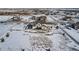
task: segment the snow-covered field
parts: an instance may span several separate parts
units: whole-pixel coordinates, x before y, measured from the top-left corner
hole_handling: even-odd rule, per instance
[[[11,16],[0,16],[0,21],[5,21],[13,17]]]
[[[63,35],[64,32],[60,29],[57,29],[53,27],[51,31],[50,32],[42,33],[34,33],[36,32],[32,33],[34,32],[24,31],[24,24],[22,23],[19,24],[15,23],[7,23],[3,24],[5,23],[0,23],[0,51],[70,51],[73,49],[69,47],[74,47],[74,43],[75,44],[67,35]],[[0,16],[0,20],[3,21],[5,21],[11,18],[13,16]],[[28,16],[20,16],[24,19],[28,19],[30,17]],[[52,19],[48,17],[49,20],[47,21],[52,22],[54,21]],[[4,38],[4,41],[2,42],[1,43],[1,38]],[[9,34],[9,35],[7,38],[6,35],[8,32]],[[77,50],[79,48],[78,45],[76,45],[77,47],[76,46]],[[13,29],[12,31],[10,30]],[[69,29],[68,31],[70,32]],[[71,42],[73,43],[70,43]]]

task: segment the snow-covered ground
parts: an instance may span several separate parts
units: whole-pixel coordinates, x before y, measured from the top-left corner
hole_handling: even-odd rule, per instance
[[[4,23],[6,24],[0,24],[0,36],[4,34],[5,33],[10,30],[11,27],[15,25],[15,22],[14,24],[10,23],[12,24],[8,24]]]
[[[1,43],[0,44],[1,51],[2,50],[15,51],[21,51],[23,49],[31,51],[29,50],[31,50],[30,41],[29,40],[30,36],[27,34],[26,36],[25,33],[22,31],[14,31],[9,33],[10,35],[8,38],[4,37],[5,38],[5,42]]]
[[[79,46],[65,34],[64,36],[63,34],[64,32],[60,29],[56,29],[54,25],[54,28],[53,26],[50,32],[41,33],[37,32],[29,32],[33,30],[32,29],[28,31],[24,31],[24,26],[27,26],[25,24],[21,23],[20,24],[14,23],[6,23],[8,24],[4,23],[1,23],[0,26],[0,51],[69,51],[73,50],[74,46],[75,48],[75,45],[78,50]],[[72,31],[70,29],[70,31],[66,29],[64,30],[66,30],[72,34],[73,34],[75,38],[78,37],[79,33],[78,35],[75,30]],[[5,18],[7,17],[1,17],[0,15],[0,19],[3,19],[1,21],[6,19],[6,20],[11,18],[9,17]],[[29,18],[29,16],[21,16],[24,20]],[[53,22],[55,21],[48,16],[49,22]],[[6,37],[6,33],[9,33],[9,37]],[[1,38],[4,38],[4,42],[1,42]],[[13,29],[12,31],[10,30]],[[34,29],[33,31],[35,31]],[[73,32],[74,31],[74,34]]]
[[[13,17],[14,16],[0,16],[0,21],[6,21]]]

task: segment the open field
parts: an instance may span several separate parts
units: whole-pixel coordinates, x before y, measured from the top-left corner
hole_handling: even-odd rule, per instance
[[[32,9],[0,9],[0,51],[79,51],[79,26],[78,21],[79,23],[78,13],[79,15],[78,9],[75,9],[74,11],[70,11],[74,9],[47,9],[48,8],[44,9],[40,8],[41,9],[34,9],[30,8]]]

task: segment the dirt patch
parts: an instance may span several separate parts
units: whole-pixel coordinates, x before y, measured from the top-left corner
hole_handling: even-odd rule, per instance
[[[32,44],[32,50],[40,50],[38,51],[42,50],[40,51],[50,49],[52,46],[52,42],[49,38],[48,40],[48,37],[44,36],[32,36],[32,42],[31,40]]]

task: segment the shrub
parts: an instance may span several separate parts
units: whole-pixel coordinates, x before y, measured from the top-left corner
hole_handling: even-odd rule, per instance
[[[21,51],[25,51],[25,49],[21,49]]]
[[[6,37],[9,37],[9,33],[8,34],[7,32]]]
[[[0,39],[2,43],[3,42],[5,41],[4,38],[2,38]]]

